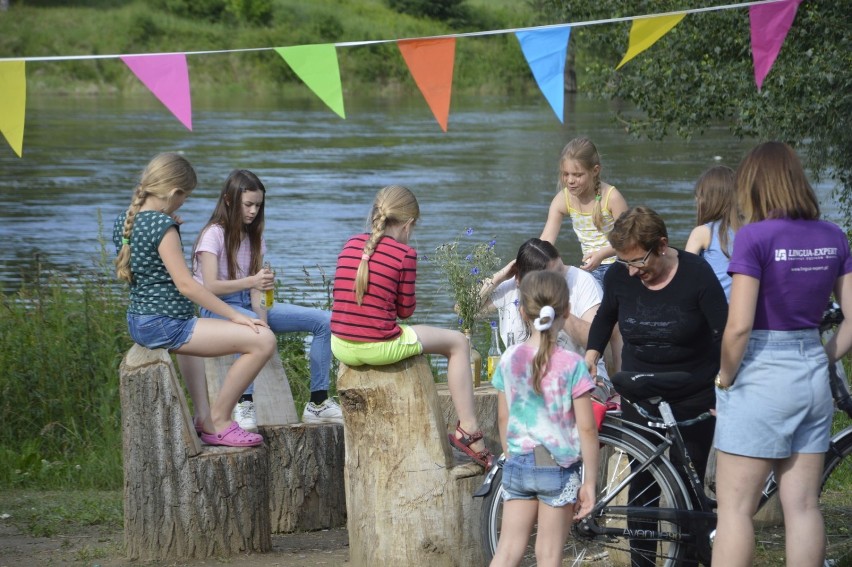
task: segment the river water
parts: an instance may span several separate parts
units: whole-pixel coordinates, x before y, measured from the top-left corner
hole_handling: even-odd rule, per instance
[[[558,155],[565,142],[578,135],[589,135],[602,154],[603,179],[619,188],[631,205],[645,204],[659,211],[667,221],[671,242],[682,247],[694,222],[692,186],[702,171],[717,162],[735,167],[752,143],[737,141],[721,126],[689,141],[673,137],[661,143],[635,140],[613,121],[612,106],[575,96],[567,101],[565,125],[559,123],[543,98],[453,97],[448,133],[442,132],[417,91],[390,99],[346,94],[347,120],[340,119],[310,95],[271,98],[197,97],[193,102],[193,132],[186,131],[152,96],[75,98],[35,95],[28,98],[23,159],[4,144],[0,151],[0,290],[14,291],[39,262],[53,270],[71,272],[70,266],[92,267],[99,255],[99,221],[110,238],[113,219],[127,206],[136,179],[152,155],[161,151],[182,151],[198,171],[199,186],[179,213],[185,220],[182,231],[186,253],[209,215],[226,176],[232,168],[251,169],[267,186],[266,231],[268,257],[280,277],[287,297],[297,302],[320,305],[324,300],[320,272],[332,276],[338,251],[347,237],[363,229],[374,193],[385,184],[404,184],[417,194],[422,213],[412,244],[425,255],[470,227],[481,241],[497,238],[497,254],[508,261],[525,239],[540,234],[555,187]],[[426,262],[418,268],[418,321],[453,326],[452,304],[433,266]],[[576,263],[580,257],[579,246],[567,222],[557,244],[567,262]],[[824,203],[830,186],[817,186]]]

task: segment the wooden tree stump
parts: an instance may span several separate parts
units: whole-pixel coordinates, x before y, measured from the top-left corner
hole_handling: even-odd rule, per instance
[[[482,565],[483,559],[480,544],[479,514],[481,502],[471,496],[483,479],[483,469],[465,457],[456,463],[447,438],[447,426],[441,411],[430,367],[423,356],[419,356],[386,366],[341,367],[338,388],[344,415],[346,496],[351,564],[355,567],[372,567],[378,565],[420,565],[432,567]]]
[[[476,418],[480,428],[484,434],[484,439],[487,447],[495,456],[499,456],[502,452],[497,421],[497,392],[489,381],[474,389],[474,398]],[[449,391],[448,384],[441,383],[436,386],[443,418],[448,425],[448,432],[451,432],[458,419]]]
[[[255,389],[254,400],[258,426],[264,425],[268,426],[294,424],[300,423],[300,418],[296,410],[290,386],[278,354],[271,357],[260,371],[254,382]],[[234,354],[220,357],[212,357],[205,359],[205,369],[207,378],[208,392],[211,403],[217,396],[225,376],[235,358]]]
[[[127,353],[120,367],[124,472],[124,535],[127,557],[132,560],[151,561],[228,556],[240,553],[270,551],[271,543],[268,504],[268,463],[266,447],[252,448],[202,447],[195,432],[183,392],[170,357],[165,350],[150,350],[135,344]]]
[[[260,427],[269,447],[270,509],[272,533],[288,533],[296,531],[311,531],[346,526],[346,505],[343,475],[344,467],[344,443],[343,426],[337,424],[285,425]]]

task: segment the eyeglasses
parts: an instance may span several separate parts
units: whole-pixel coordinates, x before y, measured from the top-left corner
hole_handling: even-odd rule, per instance
[[[615,262],[619,263],[628,267],[639,268],[643,268],[646,264],[649,257],[652,251],[649,249],[645,256],[640,260],[633,260],[629,261],[616,258]]]

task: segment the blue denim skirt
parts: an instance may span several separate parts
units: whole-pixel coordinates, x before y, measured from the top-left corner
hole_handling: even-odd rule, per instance
[[[536,499],[552,507],[562,507],[576,502],[577,494],[582,483],[581,476],[581,463],[577,463],[569,468],[558,466],[536,466],[533,452],[508,458],[503,467],[502,485],[504,490],[504,500],[531,500]]]
[[[182,319],[160,315],[143,315],[127,313],[127,320],[130,337],[137,343],[149,349],[156,349],[161,348],[172,350],[179,348],[190,340],[197,322],[198,318]]]
[[[742,364],[731,388],[726,391],[716,389],[716,415],[715,448],[728,453],[756,458],[783,459],[794,453],[822,453],[828,449],[834,407],[828,380],[828,361],[817,329],[790,331],[752,331]]]

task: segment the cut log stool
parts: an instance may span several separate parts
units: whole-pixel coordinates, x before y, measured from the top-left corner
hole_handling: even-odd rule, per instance
[[[351,564],[355,567],[372,567],[376,565],[426,565],[430,567],[482,565],[483,559],[480,543],[479,516],[481,501],[471,497],[483,480],[484,470],[466,457],[456,461],[447,438],[447,426],[441,410],[430,366],[422,355],[384,366],[341,367],[338,386],[344,416],[346,497]]]
[[[269,506],[272,533],[288,533],[296,531],[311,531],[344,526],[346,522],[346,509],[343,476],[344,454],[343,427],[337,424],[302,424],[296,409],[291,390],[279,356],[273,355],[255,379],[254,401],[259,431],[264,437],[268,448]],[[233,355],[206,359],[207,388],[212,401],[217,395],[224,377],[234,360]]]
[[[268,458],[265,446],[253,448],[202,447],[194,428],[184,395],[169,354],[164,349],[152,350],[134,344],[125,357],[120,367],[124,477],[124,536],[127,557],[132,560],[150,561],[227,556],[249,552],[265,552],[271,550],[268,486]]]

